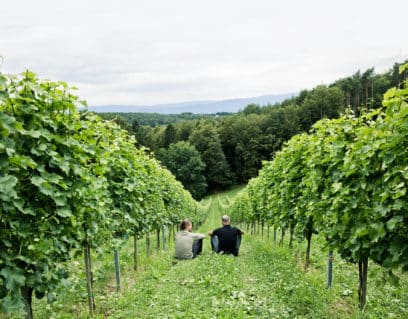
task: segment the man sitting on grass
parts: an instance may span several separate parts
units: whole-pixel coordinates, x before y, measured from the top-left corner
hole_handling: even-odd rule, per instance
[[[189,219],[184,219],[180,225],[180,230],[175,236],[175,258],[180,259],[192,259],[202,252],[203,238],[205,238],[205,234],[196,233],[192,233],[192,223]]]
[[[223,227],[217,229],[208,233],[211,237],[211,242],[212,250],[217,253],[224,254],[231,254],[235,256],[238,256],[240,246],[241,242],[241,236],[245,233],[239,229],[235,227],[231,227],[230,223],[231,223],[229,215],[224,215],[221,219]]]

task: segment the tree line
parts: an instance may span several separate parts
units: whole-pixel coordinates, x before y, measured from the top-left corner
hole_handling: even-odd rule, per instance
[[[323,118],[336,119],[349,107],[357,116],[362,110],[380,108],[383,95],[390,87],[400,87],[407,76],[408,72],[398,73],[400,63],[395,63],[393,67],[384,73],[376,74],[373,67],[363,72],[359,71],[348,77],[340,79],[329,85],[320,85],[310,90],[303,90],[297,96],[276,104],[263,106],[251,104],[236,114],[221,116],[212,116],[173,122],[166,125],[149,126],[143,125],[129,114],[118,115],[102,114],[102,116],[112,118],[136,137],[137,143],[150,149],[163,164],[171,170],[178,180],[180,180],[196,199],[202,198],[206,193],[224,189],[235,184],[244,184],[257,174],[262,165],[262,161],[271,159],[284,143],[297,134],[309,131],[315,122]],[[168,115],[168,120],[173,119],[175,115]],[[157,117],[153,113],[152,118]]]
[[[213,114],[196,114],[189,112],[185,112],[178,114],[164,114],[153,112],[155,113],[137,112],[105,112],[101,115],[106,119],[114,119],[119,122],[120,122],[121,126],[138,125],[154,127],[156,126],[173,124],[179,122],[191,120],[195,120],[218,117],[227,116],[233,114],[228,112],[221,112]]]

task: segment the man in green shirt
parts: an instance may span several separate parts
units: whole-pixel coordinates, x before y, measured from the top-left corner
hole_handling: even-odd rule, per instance
[[[176,233],[175,238],[175,258],[180,259],[192,259],[202,252],[202,241],[205,237],[205,234],[196,233],[192,233],[192,223],[189,219],[184,219],[180,225],[180,231]]]

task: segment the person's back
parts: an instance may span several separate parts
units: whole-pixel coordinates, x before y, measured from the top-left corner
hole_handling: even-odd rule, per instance
[[[241,231],[237,228],[230,225],[226,225],[213,231],[213,235],[219,236],[218,237],[219,243],[219,251],[222,251],[227,254],[232,254],[236,255],[238,254],[237,243],[238,240],[241,235]]]
[[[237,257],[241,241],[241,235],[244,233],[239,229],[230,225],[230,219],[226,214],[222,218],[223,227],[218,228],[213,231],[209,233],[212,237],[211,241],[213,250],[218,253],[232,254]]]
[[[195,258],[197,254],[201,253],[202,247],[202,240],[205,236],[204,234],[194,233],[191,232],[192,228],[192,224],[189,220],[185,220],[181,223],[180,228],[181,229],[175,236],[175,258],[180,259],[190,259]]]

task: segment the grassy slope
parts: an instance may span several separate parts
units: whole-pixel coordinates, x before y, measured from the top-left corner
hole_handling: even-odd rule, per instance
[[[325,288],[325,268],[326,258],[320,248],[320,243],[313,243],[312,258],[313,267],[307,273],[302,270],[304,243],[296,244],[292,251],[266,240],[266,230],[265,237],[245,235],[239,257],[219,256],[211,253],[208,237],[206,240],[203,255],[192,261],[175,261],[172,257],[175,243],[170,243],[170,249],[146,259],[143,249],[140,253],[143,270],[135,274],[131,268],[131,245],[125,247],[121,255],[123,285],[120,294],[114,291],[114,281],[110,276],[113,272],[110,255],[103,259],[96,259],[95,265],[96,273],[101,279],[96,289],[97,318],[288,318],[408,318],[408,276],[404,276],[400,287],[394,287],[381,282],[381,270],[377,267],[371,267],[370,272],[368,298],[369,305],[366,313],[359,312],[356,307],[357,272],[354,265],[349,265],[336,258],[334,266],[334,286],[331,291]],[[83,286],[83,278],[80,271],[81,263],[77,263],[78,273],[74,277],[75,284],[69,292],[63,291],[58,302],[50,306],[41,301],[35,302],[35,310],[38,318],[87,318],[86,292]],[[207,198],[202,204],[209,210],[208,221],[197,231],[206,232],[219,226],[219,216],[228,212],[228,205],[232,203],[237,190]]]

